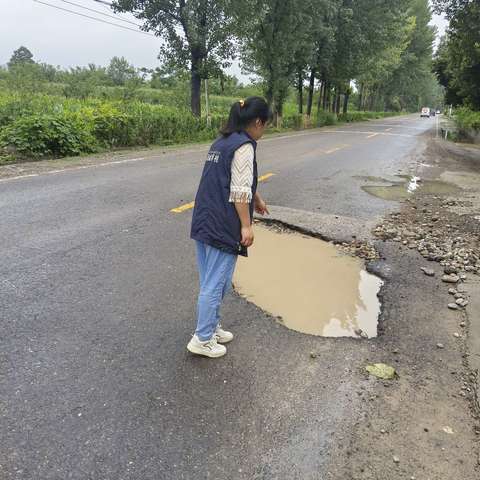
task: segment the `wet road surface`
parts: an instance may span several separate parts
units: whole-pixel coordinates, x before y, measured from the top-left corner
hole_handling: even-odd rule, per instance
[[[199,146],[137,161],[0,181],[2,255],[0,265],[0,312],[2,339],[0,358],[0,478],[11,479],[258,479],[325,479],[330,451],[355,419],[358,401],[355,390],[359,381],[353,370],[369,346],[354,339],[324,339],[288,330],[236,295],[228,299],[223,310],[223,324],[237,336],[222,360],[195,358],[184,349],[194,327],[197,280],[193,246],[189,238],[190,210],[172,214],[171,209],[193,201],[207,148]],[[361,190],[367,176],[389,178],[396,174],[413,174],[435,121],[414,115],[266,138],[259,143],[258,155],[260,174],[274,173],[259,186],[264,197],[272,205],[370,219],[396,207]],[[322,361],[313,361],[308,352],[315,350]]]

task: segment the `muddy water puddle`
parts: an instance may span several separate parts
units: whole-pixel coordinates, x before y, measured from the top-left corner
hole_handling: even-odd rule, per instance
[[[356,330],[360,329],[370,337],[377,336],[377,323],[380,310],[380,302],[377,295],[383,283],[382,280],[366,271],[362,260],[344,254],[330,243],[297,233],[275,231],[258,223],[255,227],[255,243],[249,250],[249,258],[239,257],[234,278],[235,290],[247,299],[280,320],[288,328],[308,334],[330,337],[357,336]]]
[[[427,195],[432,194],[452,194],[459,191],[458,186],[446,182],[435,180],[423,180],[419,177],[413,176],[397,176],[403,181],[394,182],[384,179],[379,179],[375,177],[363,177],[372,181],[382,181],[390,185],[369,185],[361,187],[366,193],[385,200],[398,201],[404,200],[416,192]]]

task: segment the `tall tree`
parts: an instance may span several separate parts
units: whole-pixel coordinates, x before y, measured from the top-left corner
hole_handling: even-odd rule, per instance
[[[453,105],[462,105],[463,99],[458,90],[453,63],[450,52],[449,38],[447,34],[442,37],[439,44],[433,60],[433,71],[436,75],[439,83],[445,88],[445,103]]]
[[[375,99],[375,82],[379,80],[379,74],[384,74],[389,70],[386,65],[387,59],[391,61],[393,51],[398,48],[405,36],[403,31],[406,18],[399,4],[390,0],[317,0],[316,4],[321,6],[322,16],[316,27],[318,31],[316,35],[316,59],[313,64],[315,73],[322,82],[320,107],[340,113],[342,100],[344,113],[348,108],[348,101],[352,92],[351,85],[352,80],[356,79],[359,87],[359,104],[363,107],[366,98]],[[311,73],[310,80],[312,85],[314,80]]]
[[[340,107],[341,95],[345,95],[348,91],[351,80],[357,72],[358,65],[360,38],[361,33],[360,28],[360,24],[357,20],[354,9],[353,0],[343,0],[337,7],[335,15],[333,19],[334,29],[334,42],[335,53],[332,59],[330,70],[329,78],[334,88],[334,100],[332,103],[332,110],[336,113],[340,113]]]
[[[359,108],[377,109],[417,109],[421,97],[420,93],[427,89],[427,85],[431,85],[432,79],[430,72],[434,31],[428,24],[431,18],[431,14],[428,4],[428,0],[407,0],[381,10],[382,14],[377,19],[364,17],[367,23],[363,29],[371,33],[367,36],[370,40],[365,49],[367,54],[361,56],[360,66],[357,81],[359,88]]]
[[[399,64],[393,71],[387,83],[382,86],[384,95],[390,98],[398,97],[403,109],[414,110],[421,108],[425,96],[432,83],[432,66],[433,44],[435,36],[435,27],[429,25],[432,15],[428,0],[409,0],[409,7],[407,11],[413,27],[409,30],[408,45],[401,55]]]
[[[308,11],[308,3],[301,0],[245,0],[236,3],[237,33],[242,43],[241,48],[242,64],[245,70],[258,75],[264,80],[264,89],[267,100],[273,108],[279,125],[283,112],[283,105],[293,78],[298,71],[298,64],[297,57],[307,42],[311,25],[311,18]]]
[[[114,0],[113,5],[115,10],[121,12],[130,12],[137,18],[143,21],[143,29],[147,31],[153,31],[156,35],[164,37],[165,42],[160,51],[160,57],[168,64],[182,69],[189,68],[191,77],[191,109],[193,114],[199,116],[201,112],[201,78],[208,78],[210,72],[228,66],[234,52],[234,44],[230,5],[231,1],[225,0]]]
[[[309,94],[307,102],[307,115],[311,114],[313,99],[313,91],[316,77],[321,81],[321,85],[319,96],[318,108],[326,108],[331,83],[329,80],[331,76],[334,60],[336,53],[336,42],[335,38],[336,30],[336,19],[342,0],[316,0],[313,3],[312,18],[314,19],[313,28],[313,53],[310,62]]]
[[[435,10],[439,13],[445,13],[450,20],[457,15],[461,11],[466,9],[472,4],[479,3],[475,0],[431,0]]]
[[[33,59],[33,55],[28,48],[22,46],[14,51],[8,63],[9,68],[19,65],[31,64],[35,63]]]
[[[133,80],[137,77],[137,73],[133,65],[131,65],[125,57],[120,57],[114,56],[111,60],[109,65],[107,69],[107,74],[110,79],[114,85],[124,86],[129,80]]]
[[[434,65],[434,69],[440,81],[446,88],[447,101],[456,105],[463,104],[480,111],[480,2],[464,0],[435,0],[434,4],[438,12],[445,12],[450,21],[449,29],[437,53]]]

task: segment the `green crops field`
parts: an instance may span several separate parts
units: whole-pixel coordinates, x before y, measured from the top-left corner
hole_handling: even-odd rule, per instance
[[[125,98],[124,92],[104,87],[104,91],[97,92],[97,96],[84,99],[72,98],[50,93],[35,94],[12,91],[0,92],[0,163],[8,163],[26,159],[54,158],[79,155],[126,147],[179,144],[208,141],[214,139],[227,116],[231,105],[237,98],[211,95],[210,99],[211,117],[209,125],[206,118],[197,118],[190,114],[186,108],[180,108],[178,104],[185,105],[185,100],[173,92],[161,91],[145,88],[135,92],[135,98]],[[393,114],[380,112],[351,112],[337,116],[327,112],[322,112],[312,118],[309,126],[315,127],[334,124],[340,121],[357,121],[386,116]],[[281,129],[299,129],[305,127],[304,117],[296,113],[297,106],[293,103],[287,103]]]
[[[94,98],[85,100],[71,99],[47,95],[24,96],[16,94],[0,95],[0,147],[6,155],[17,158],[32,158],[69,156],[121,147],[142,146],[156,144],[164,145],[189,142],[204,141],[213,137],[222,119],[215,115],[209,128],[205,121],[172,107],[150,104],[136,100],[128,101],[103,100]]]

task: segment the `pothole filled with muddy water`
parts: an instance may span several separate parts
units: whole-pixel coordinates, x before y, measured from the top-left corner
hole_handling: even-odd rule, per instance
[[[402,178],[402,181],[394,182],[384,179],[376,177],[355,177],[368,181],[389,183],[389,185],[369,185],[361,187],[364,191],[374,196],[385,200],[400,201],[407,199],[414,193],[418,193],[427,195],[432,194],[436,195],[445,194],[453,194],[458,192],[459,188],[451,183],[435,180],[424,180],[416,176],[410,176],[396,175],[396,177]]]
[[[381,279],[367,272],[362,259],[345,254],[333,244],[299,233],[255,224],[255,243],[249,250],[249,258],[239,257],[234,278],[234,287],[239,294],[265,311],[278,318],[286,327],[304,333],[326,337],[359,336],[360,331],[372,338],[377,335],[377,323],[381,305],[377,295],[383,283]]]

